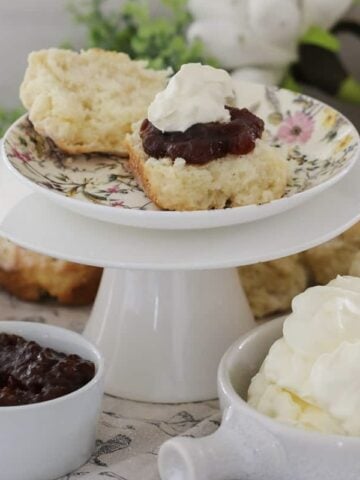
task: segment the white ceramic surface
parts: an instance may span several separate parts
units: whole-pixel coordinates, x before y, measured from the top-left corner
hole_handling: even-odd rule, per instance
[[[0,234],[28,248],[68,260],[108,267],[134,268],[140,271],[121,271],[105,270],[104,278],[86,334],[90,338],[99,345],[105,356],[109,367],[107,390],[116,394],[144,400],[171,401],[206,399],[215,396],[215,367],[225,349],[238,335],[251,327],[247,306],[242,300],[242,292],[234,271],[201,272],[206,269],[228,267],[275,258],[297,252],[327,240],[351,226],[360,216],[360,164],[355,165],[354,170],[335,186],[305,205],[271,218],[249,224],[219,229],[191,231],[162,231],[128,228],[90,220],[49,203],[41,195],[33,194],[2,166],[0,161],[0,189],[2,197],[0,204]],[[137,360],[138,351],[145,351],[147,356],[142,363]],[[195,290],[175,287],[186,282]],[[169,298],[177,308],[170,308]],[[159,368],[154,380],[154,367]],[[158,392],[151,380],[156,381]],[[176,337],[176,347],[172,349]]]
[[[52,400],[36,404],[12,407],[0,407],[0,479],[5,480],[52,480],[69,473],[79,467],[87,461],[94,449],[97,418],[100,412],[103,389],[103,360],[97,350],[81,336],[75,333],[61,328],[28,322],[0,321],[0,332],[17,334],[46,346],[68,353],[75,353],[94,362],[96,366],[96,375],[90,382],[80,389],[68,395]]]
[[[300,94],[245,82],[237,83],[239,105],[248,107],[265,120],[268,142],[282,148],[287,154],[290,175],[289,182],[283,198],[265,204],[206,211],[184,212],[173,212],[161,211],[146,197],[127,167],[128,160],[109,155],[93,155],[71,156],[57,149],[50,143],[36,133],[26,116],[18,120],[6,133],[3,144],[3,156],[11,171],[31,188],[56,203],[75,212],[101,221],[144,228],[173,229],[189,229],[212,228],[245,223],[272,216],[290,209],[308,200],[340,180],[354,164],[360,149],[359,135],[353,125],[339,113],[318,101]]]
[[[184,271],[167,272],[107,269],[103,276],[99,293],[84,335],[95,344],[104,354],[106,365],[105,392],[125,398],[143,401],[173,403],[206,400],[216,397],[216,373],[220,358],[235,338],[253,328],[255,324],[238,276],[236,269],[188,272]]]
[[[202,439],[180,438],[171,439],[162,445],[159,455],[159,466],[162,480],[354,480],[358,480],[360,476],[360,439],[355,437],[347,437],[309,432],[286,426],[257,412],[244,401],[250,381],[259,368],[273,342],[281,336],[283,319],[278,319],[261,326],[241,338],[230,348],[221,361],[218,374],[218,388],[223,417],[221,426],[215,433]]]
[[[0,235],[34,251],[85,264],[109,267],[159,270],[187,270],[223,268],[269,260],[292,254],[320,244],[341,233],[360,219],[360,162],[356,163],[351,173],[336,185],[307,203],[277,216],[248,224],[218,229],[186,231],[163,231],[122,227],[92,220],[72,213],[49,202],[40,195],[35,194],[9,173],[0,158]]]

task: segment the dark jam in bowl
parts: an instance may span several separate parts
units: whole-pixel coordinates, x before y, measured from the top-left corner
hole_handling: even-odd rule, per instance
[[[26,340],[20,336],[0,333],[0,406],[12,406],[29,404],[41,402],[63,396],[80,388],[89,382],[95,376],[95,367],[93,363],[74,354],[68,355],[49,348],[43,348],[35,342]]]
[[[264,122],[245,108],[239,109],[227,106],[231,117],[230,121],[225,123],[215,122],[193,125],[184,132],[162,132],[158,129],[146,118],[141,125],[140,132],[144,151],[150,156],[156,158],[170,157],[171,159],[182,158],[189,164],[204,164],[212,160],[223,157],[229,154],[240,155],[248,154],[254,150],[256,139],[261,138],[264,128]]]

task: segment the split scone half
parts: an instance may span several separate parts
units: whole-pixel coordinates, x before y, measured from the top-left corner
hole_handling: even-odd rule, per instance
[[[201,165],[190,164],[180,157],[174,160],[170,158],[153,158],[145,153],[140,135],[140,129],[141,123],[134,126],[134,132],[126,136],[126,144],[129,155],[129,164],[137,179],[141,184],[147,196],[161,209],[183,211],[216,209],[266,203],[279,198],[284,194],[288,179],[288,166],[284,152],[280,149],[271,146],[262,139],[258,139],[254,150],[247,155],[228,155],[224,157],[215,159]]]
[[[104,152],[122,155],[127,153],[124,144],[125,135],[131,131],[131,125],[145,116],[149,105],[157,92],[163,89],[167,83],[169,71],[157,71],[147,68],[145,61],[133,61],[124,53],[92,49],[79,52],[54,48],[30,53],[28,61],[28,66],[20,91],[20,97],[23,104],[29,112],[29,118],[38,133],[51,139],[60,149],[71,154],[78,154],[96,152]]]
[[[0,237],[0,286],[23,301],[39,301],[44,298],[49,297],[55,298],[59,303],[67,305],[85,305],[91,303],[95,298],[102,274],[102,269],[95,267],[83,265],[56,259],[27,250],[14,244],[8,240]]]

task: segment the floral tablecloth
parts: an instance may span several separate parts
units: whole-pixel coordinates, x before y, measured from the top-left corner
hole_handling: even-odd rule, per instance
[[[201,436],[210,433],[216,429],[220,418],[216,401],[169,405],[149,404],[124,400],[105,395],[103,403],[103,411],[99,423],[96,450],[90,461],[80,469],[66,476],[62,480],[78,479],[89,480],[113,479],[118,480],[159,480],[159,475],[157,469],[157,453],[160,446],[164,441],[171,437],[182,434],[194,436]],[[90,312],[89,308],[69,308],[59,307],[49,303],[41,305],[20,302],[0,291],[0,320],[20,320],[40,322],[57,325],[81,332]]]

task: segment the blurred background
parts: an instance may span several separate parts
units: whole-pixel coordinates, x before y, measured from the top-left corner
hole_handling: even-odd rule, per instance
[[[244,19],[250,24],[254,19],[258,22],[258,29],[254,28],[252,32],[246,31],[244,35],[251,38],[259,35],[259,31],[265,28],[264,20],[267,16],[267,10],[272,3],[274,11],[280,11],[281,3],[285,5],[283,17],[278,20],[284,23],[271,25],[264,38],[268,41],[276,30],[284,28],[284,38],[288,44],[293,31],[297,29],[295,3],[306,5],[306,1],[284,0],[252,0],[252,12],[247,4],[251,0],[224,0],[220,2],[215,0],[154,0],[143,2],[136,0],[125,1],[121,0],[13,0],[9,2],[0,2],[0,108],[0,128],[19,113],[10,111],[19,106],[18,91],[26,66],[26,58],[30,51],[53,46],[70,46],[74,48],[86,47],[92,45],[121,48],[123,44],[114,40],[114,32],[110,28],[117,28],[118,32],[123,28],[119,13],[124,4],[145,5],[150,7],[151,15],[170,18],[170,26],[177,35],[181,35],[189,41],[188,31],[192,32],[191,40],[199,36],[203,41],[201,54],[189,54],[188,60],[213,61],[233,72],[235,66],[226,58],[216,58],[216,52],[227,51],[234,59],[240,51],[238,63],[243,68],[244,62],[241,56],[241,45],[231,46],[231,37],[225,33],[238,26],[241,30]],[[339,56],[347,73],[358,82],[360,81],[360,39],[359,35],[360,15],[360,2],[355,2],[349,7],[351,0],[307,0],[315,5],[319,4],[319,12],[335,9],[333,17],[328,23],[352,24],[352,31],[339,31],[336,35],[336,39],[340,40],[340,51]],[[285,82],[285,86],[302,89],[307,92],[330,103],[345,113],[360,127],[360,117],[359,98],[342,101],[334,90],[334,86],[330,86],[330,92],[319,86],[329,75],[329,58],[324,58],[326,67],[316,73],[314,81],[305,77],[303,71],[297,81]],[[138,23],[132,31],[134,37],[150,35],[154,46],[157,41],[159,51],[154,53],[155,57],[166,46],[163,33],[141,32],[141,14],[135,12],[134,17]],[[263,82],[276,83],[283,83],[284,65],[281,66],[279,78],[273,75],[265,75]],[[226,19],[226,11],[232,18],[232,26],[228,28],[222,19]],[[250,58],[253,52],[256,69],[261,63],[254,50],[250,50]],[[310,71],[319,63],[316,55],[312,61],[310,56]],[[183,46],[176,46],[174,42],[172,55],[176,56]],[[295,39],[297,52],[300,52],[300,32]],[[192,18],[180,18],[182,12],[192,13]],[[216,33],[205,26],[215,22]],[[250,79],[254,74],[251,62],[247,57],[246,62],[250,63]],[[232,5],[237,5],[238,18],[231,10]],[[209,36],[215,37],[219,45],[212,45]],[[334,27],[324,24],[321,29],[329,31]],[[338,68],[335,61],[330,67],[330,72]],[[283,39],[275,38],[278,47]],[[264,51],[268,57],[274,53]],[[136,51],[135,56],[145,56]],[[309,72],[309,58],[306,67]],[[257,49],[268,47],[264,44]],[[245,68],[247,77],[249,68]],[[258,71],[254,76],[258,80]],[[144,31],[149,27],[145,24]],[[292,68],[290,62],[287,68]],[[175,63],[181,60],[180,56]]]
[[[0,43],[2,47],[0,51],[0,106],[12,107],[19,104],[18,95],[19,86],[25,71],[27,57],[30,51],[51,47],[61,46],[65,43],[71,44],[76,48],[82,48],[86,43],[87,28],[83,25],[77,23],[71,10],[71,5],[84,4],[87,2],[63,0],[14,0],[10,2],[0,1]],[[124,4],[124,0],[109,0],[104,3],[104,8],[108,11],[119,8]],[[160,0],[150,0],[154,14],[159,12]]]

